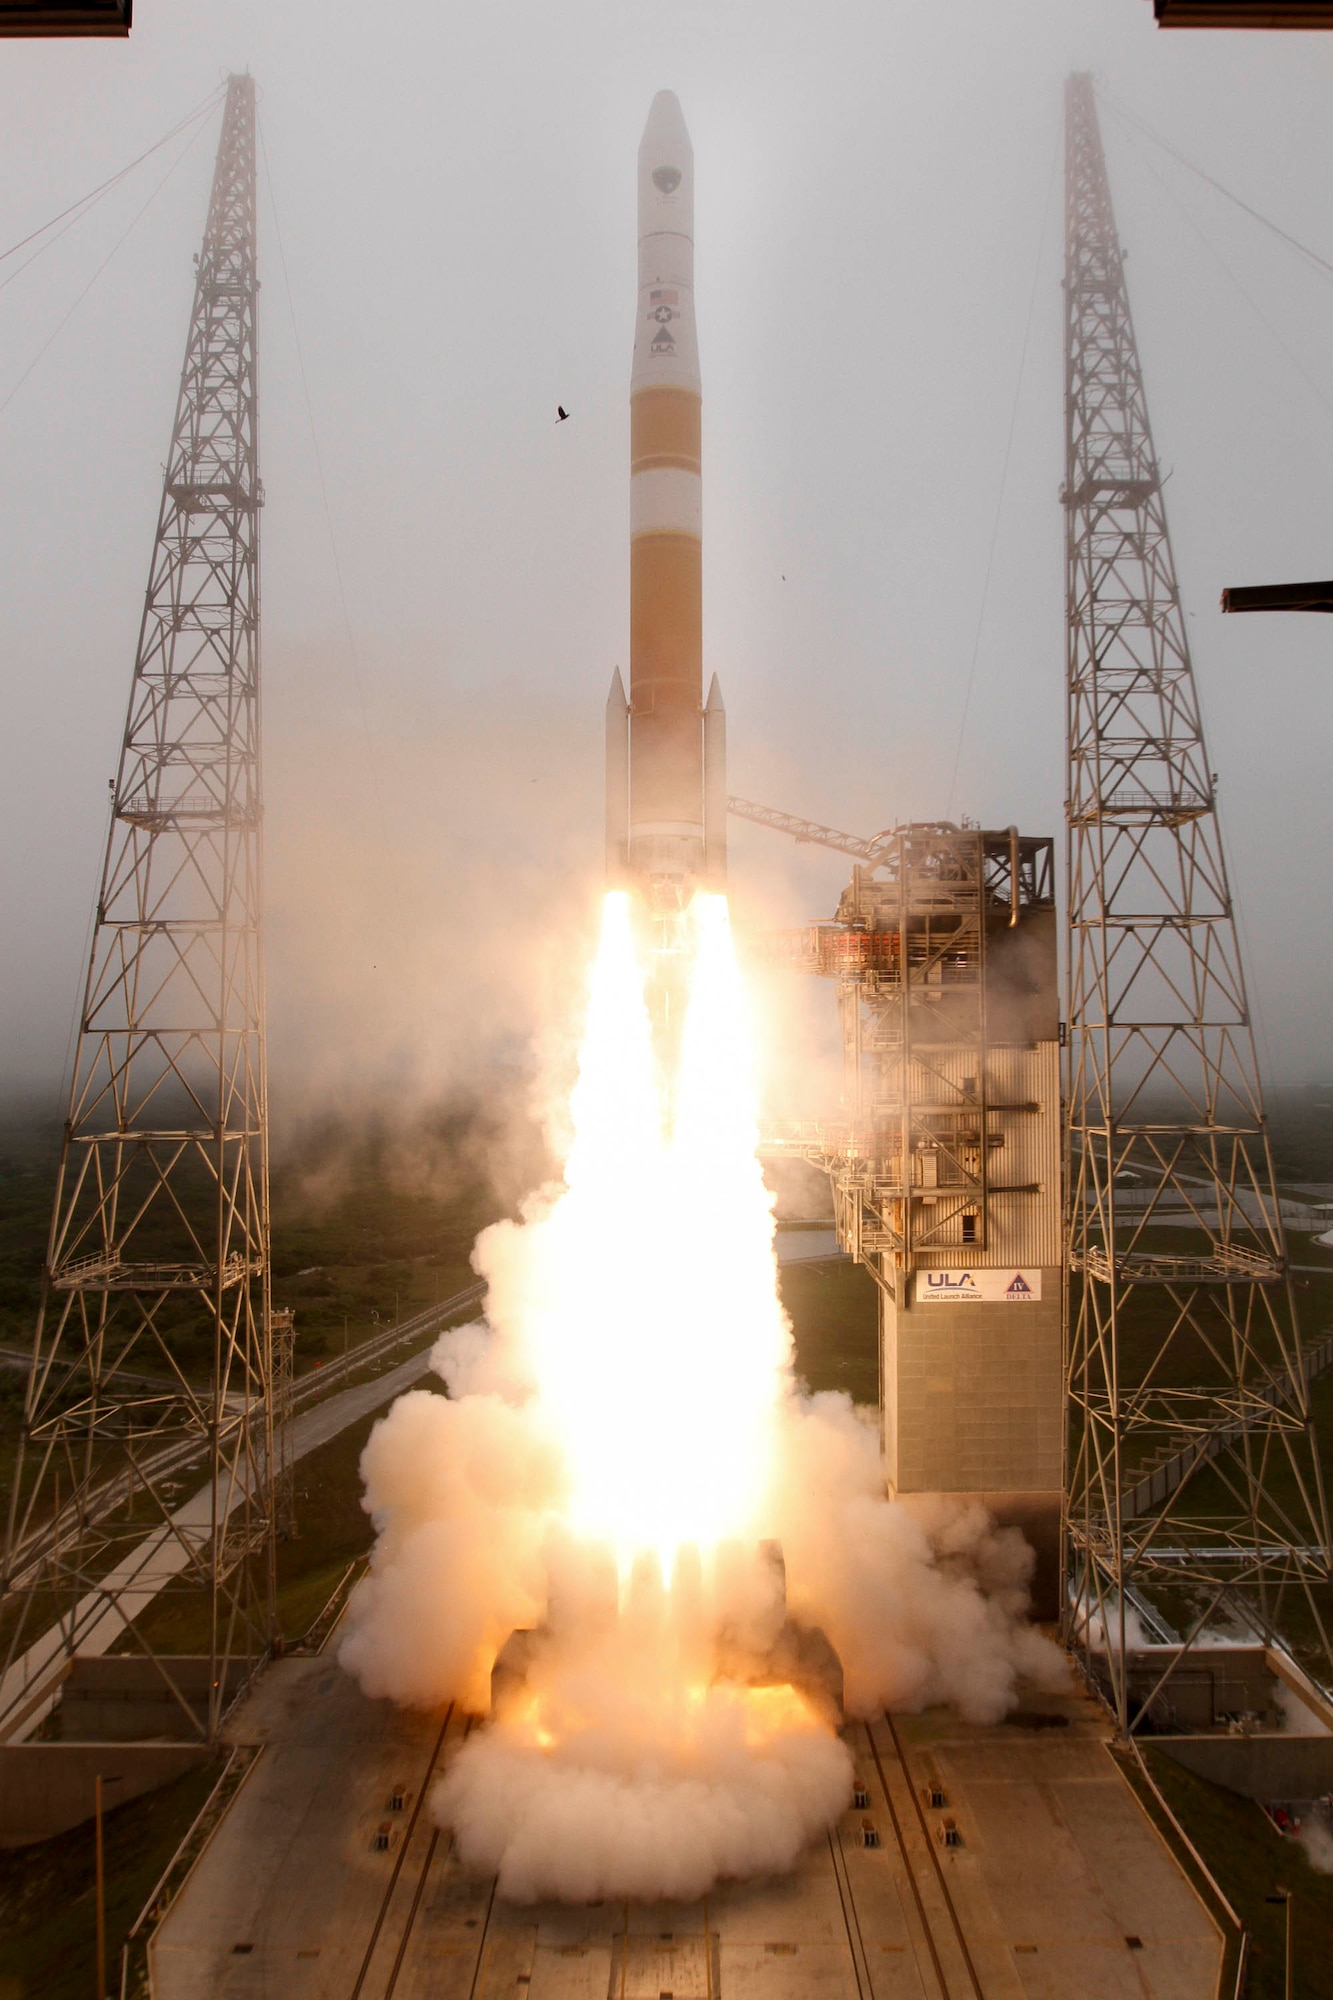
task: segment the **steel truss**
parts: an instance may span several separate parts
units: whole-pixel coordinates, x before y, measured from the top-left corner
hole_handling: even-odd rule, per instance
[[[1065,1508],[1069,1635],[1104,1688],[1123,1730],[1169,1711],[1169,1672],[1208,1621],[1288,1635],[1328,1659],[1317,1586],[1328,1578],[1328,1523],[1225,861],[1090,78],[1080,74],[1066,88],[1066,529],[1068,648],[1068,1226],[1070,1289],[1066,1361],[1070,1423]],[[1137,1603],[1183,1642],[1160,1675],[1131,1670]]]
[[[892,836],[885,833],[868,840],[735,796],[729,796],[726,809],[732,815],[789,835],[799,844],[817,844],[872,863]]]
[[[869,865],[856,865],[834,921],[767,938],[768,954],[781,964],[835,979],[842,1036],[846,1121],[793,1129],[768,1141],[766,1153],[803,1156],[830,1174],[839,1241],[900,1307],[907,1303],[907,1284],[917,1259],[966,1243],[983,1253],[989,1245],[991,1198],[1037,1195],[1037,1185],[1013,1185],[992,1171],[991,1152],[1004,1144],[1006,1120],[1038,1109],[994,1093],[987,1044],[987,943],[1029,911],[1053,906],[1053,842],[1007,830],[991,832],[944,823],[902,826],[869,842],[734,799],[730,810],[822,845],[865,856]]]
[[[225,1701],[272,1641],[275,1518],[261,892],[257,359],[254,82],[233,75],[228,88],[113,803],[7,1534],[1,1605],[0,1734],[40,1711],[47,1686],[77,1651],[137,1650],[151,1658],[195,1733],[214,1736]],[[135,1617],[161,1618],[160,1594],[191,1602],[189,1652],[209,1658],[206,1709]]]

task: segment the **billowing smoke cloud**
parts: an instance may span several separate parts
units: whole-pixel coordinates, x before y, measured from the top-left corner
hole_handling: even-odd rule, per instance
[[[1333,1829],[1322,1806],[1315,1806],[1314,1815],[1303,1821],[1295,1831],[1294,1838],[1303,1848],[1310,1866],[1318,1873],[1324,1875],[1333,1874]]]
[[[443,1335],[432,1359],[450,1395],[406,1395],[374,1431],[362,1459],[367,1504],[379,1534],[370,1572],[353,1599],[340,1659],[370,1693],[429,1708],[453,1699],[493,1717],[461,1747],[432,1803],[468,1863],[495,1873],[509,1898],[697,1896],[718,1878],[785,1869],[849,1797],[851,1761],[832,1724],[843,1705],[854,1716],[948,1700],[973,1719],[996,1719],[1015,1703],[1019,1678],[1063,1679],[1062,1656],[1023,1624],[1031,1556],[1017,1531],[997,1531],[980,1506],[892,1505],[884,1500],[876,1431],[844,1396],[799,1397],[792,1382],[790,1330],[777,1299],[771,1200],[759,1168],[748,1026],[722,898],[699,896],[691,906],[691,986],[666,1082],[652,1035],[629,899],[607,896],[561,1182],[479,1237],[473,1260],[488,1284],[487,1323]]]
[[[371,1570],[355,1595],[340,1659],[370,1693],[424,1709],[454,1699],[481,1713],[489,1709],[491,1664],[513,1630],[548,1628],[550,1646],[529,1665],[528,1686],[558,1728],[545,1742],[522,1703],[467,1741],[432,1803],[469,1865],[496,1874],[507,1898],[696,1897],[716,1879],[785,1870],[847,1801],[851,1760],[820,1717],[796,1707],[756,1721],[726,1683],[710,1685],[704,1654],[722,1623],[762,1625],[770,1608],[753,1600],[753,1572],[742,1565],[701,1608],[641,1577],[622,1618],[588,1616],[591,1584],[561,1524],[563,1460],[504,1328],[468,1327],[442,1336],[432,1361],[451,1394],[406,1394],[373,1431],[361,1464],[378,1538]],[[1060,1651],[1024,1622],[1032,1555],[1017,1530],[997,1530],[982,1506],[884,1500],[875,1423],[840,1393],[804,1399],[792,1393],[784,1406],[774,1512],[786,1561],[787,1609],[801,1624],[822,1627],[843,1661],[847,1713],[861,1717],[949,1702],[970,1720],[993,1721],[1017,1704],[1020,1683],[1062,1686],[1068,1673]],[[507,1242],[503,1230],[482,1240],[480,1268]]]
[[[1049,1690],[1066,1684],[1068,1671],[1060,1650],[1026,1622],[1034,1555],[1018,1529],[998,1529],[983,1506],[929,1495],[892,1503],[885,1498],[875,1417],[840,1393],[788,1400],[778,1512],[792,1614],[823,1628],[843,1661],[847,1713],[868,1718],[882,1710],[915,1711],[944,1702],[969,1720],[993,1723],[1017,1705],[1020,1681]]]
[[[781,1624],[782,1610],[738,1577],[734,1598],[687,1558],[679,1560],[668,1591],[652,1558],[638,1566],[619,1604],[613,1576],[598,1578],[570,1549],[555,1554],[549,1615],[517,1687],[497,1687],[493,1722],[465,1742],[431,1801],[436,1818],[453,1829],[465,1864],[498,1877],[500,1893],[510,1899],[697,1898],[719,1878],[786,1871],[847,1802],[851,1759],[817,1707],[787,1686],[750,1687],[714,1676],[720,1631],[748,1651]]]
[[[474,1325],[443,1334],[431,1359],[451,1398],[420,1390],[401,1397],[374,1430],[361,1460],[366,1505],[379,1531],[371,1570],[358,1588],[340,1658],[370,1694],[425,1708],[456,1698],[483,1713],[489,1706],[490,1666],[511,1630],[542,1624],[561,1571],[562,1456],[502,1334]],[[1017,1529],[997,1529],[983,1506],[926,1496],[906,1503],[885,1500],[874,1419],[839,1392],[804,1399],[792,1391],[784,1412],[774,1511],[786,1565],[788,1609],[803,1623],[824,1629],[843,1662],[847,1713],[858,1716],[949,1703],[970,1721],[996,1721],[1017,1704],[1020,1681],[1047,1688],[1063,1683],[1066,1672],[1061,1652],[1025,1621],[1033,1554]]]

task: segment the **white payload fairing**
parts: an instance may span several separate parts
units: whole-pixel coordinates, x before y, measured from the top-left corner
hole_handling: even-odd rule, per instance
[[[681,905],[701,882],[720,887],[726,868],[725,714],[715,676],[705,708],[702,691],[702,576],[701,395],[693,283],[694,155],[678,99],[664,90],[653,101],[638,154],[638,301],[631,386],[630,544],[630,682],[628,697],[617,669],[607,708],[607,854],[611,878],[641,882],[657,906]]]

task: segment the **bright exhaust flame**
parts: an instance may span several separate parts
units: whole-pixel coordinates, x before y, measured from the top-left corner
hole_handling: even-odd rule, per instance
[[[851,1714],[951,1700],[969,1718],[994,1720],[1014,1704],[1020,1674],[1050,1686],[1064,1676],[1059,1653],[1023,1623],[1031,1555],[1014,1530],[997,1531],[984,1509],[939,1498],[907,1508],[885,1500],[877,1421],[842,1395],[800,1396],[790,1377],[790,1333],[778,1298],[771,1201],[757,1158],[757,1091],[746,1011],[723,897],[695,896],[670,989],[684,1016],[655,1041],[630,898],[608,894],[590,986],[563,1184],[481,1235],[473,1259],[488,1282],[486,1323],[443,1334],[433,1360],[451,1395],[408,1392],[373,1431],[361,1464],[378,1538],[369,1574],[355,1591],[338,1657],[369,1694],[428,1709],[452,1699],[494,1715],[459,1748],[431,1802],[466,1865],[495,1874],[506,1898],[698,1897],[720,1879],[784,1872],[848,1803],[852,1762],[829,1719],[839,1659]]]
[[[790,1340],[776,1290],[770,1201],[755,1154],[758,1137],[751,1049],[724,897],[697,895],[687,916],[692,936],[692,977],[674,1076],[659,1075],[628,896],[614,892],[606,898],[572,1114],[575,1134],[565,1171],[566,1191],[541,1226],[527,1332],[535,1387],[566,1457],[570,1483],[567,1519],[576,1534],[614,1547],[622,1578],[636,1555],[652,1550],[668,1579],[682,1545],[710,1551],[721,1541],[767,1533],[758,1519],[772,1471],[773,1418],[785,1385]]]
[[[774,1489],[779,1413],[789,1389],[790,1336],[777,1291],[771,1198],[761,1176],[751,1045],[724,897],[697,894],[686,916],[686,991],[678,1044],[664,1055],[655,1042],[628,895],[607,894],[571,1111],[574,1134],[559,1198],[519,1234],[523,1290],[514,1307],[534,1402],[564,1468],[558,1515],[547,1536],[548,1601],[511,1680],[495,1680],[492,1725],[460,1750],[434,1802],[465,1860],[497,1872],[502,1894],[698,1895],[720,1875],[787,1867],[846,1801],[850,1760],[823,1714],[767,1662],[787,1623],[780,1565],[760,1552]],[[574,1821],[584,1836],[576,1860],[561,1853]]]

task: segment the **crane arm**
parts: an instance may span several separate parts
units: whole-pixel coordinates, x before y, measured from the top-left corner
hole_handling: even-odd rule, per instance
[[[880,857],[881,840],[868,841],[857,836],[788,814],[739,797],[729,796],[727,802],[728,811],[733,815],[790,835],[800,844],[817,844],[872,863]]]

